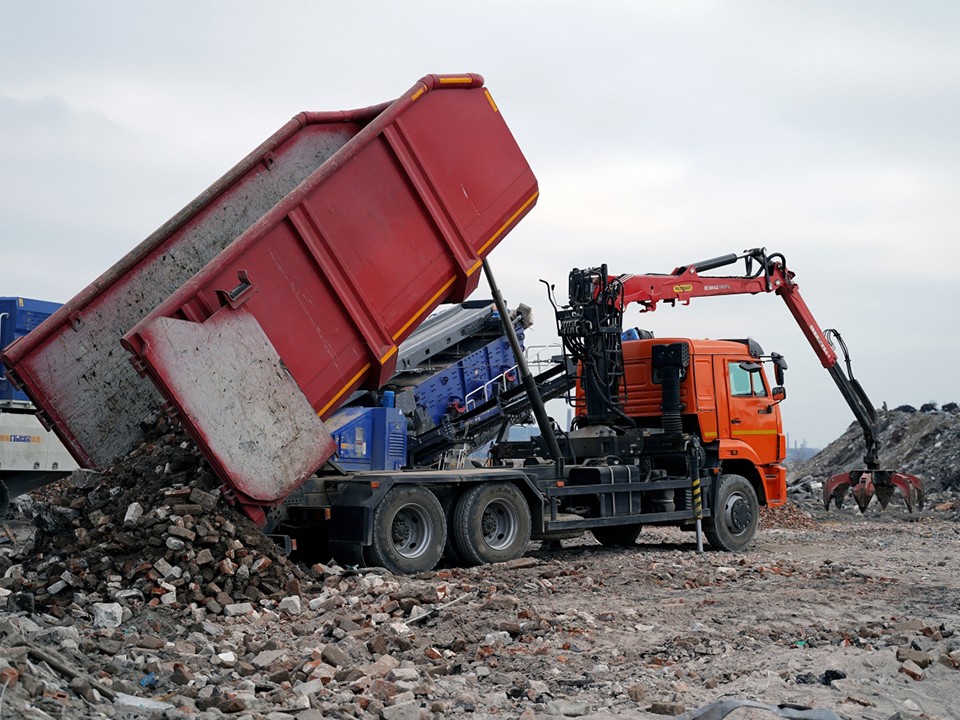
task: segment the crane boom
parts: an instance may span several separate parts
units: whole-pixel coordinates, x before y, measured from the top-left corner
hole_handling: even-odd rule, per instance
[[[606,267],[572,271],[570,280],[571,304],[584,304],[586,294],[591,298],[586,304],[606,308],[602,315],[617,322],[628,305],[638,305],[641,312],[655,311],[660,303],[688,305],[693,298],[738,295],[775,294],[781,297],[824,368],[828,371],[861,427],[865,443],[864,469],[835,476],[824,485],[825,507],[833,500],[840,507],[847,488],[851,490],[862,511],[875,493],[884,508],[896,488],[900,488],[909,509],[915,504],[922,507],[923,495],[920,480],[913,476],[881,469],[879,458],[880,447],[874,406],[852,371],[850,355],[838,331],[822,329],[800,293],[794,272],[788,269],[784,256],[779,253],[767,254],[765,248],[755,248],[738,255],[733,253],[676,268],[669,274],[607,275]],[[743,259],[746,273],[738,276],[705,276],[700,273],[735,264]],[[607,405],[616,405],[617,375],[607,381]],[[606,367],[617,367],[616,348],[611,349],[607,339]],[[841,365],[834,343],[840,346],[844,361]]]

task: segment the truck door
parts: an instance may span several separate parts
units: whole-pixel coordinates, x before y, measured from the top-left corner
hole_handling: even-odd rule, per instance
[[[732,438],[741,440],[751,446],[757,454],[762,464],[776,463],[779,459],[779,411],[771,398],[767,381],[761,368],[752,372],[741,364],[754,364],[749,361],[745,363],[743,358],[728,358],[725,363],[727,370],[729,394],[729,412],[730,434]]]

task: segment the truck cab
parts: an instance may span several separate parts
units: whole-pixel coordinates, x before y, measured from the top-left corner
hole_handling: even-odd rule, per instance
[[[625,389],[623,400],[623,411],[641,427],[660,428],[662,420],[662,391],[653,367],[653,347],[666,344],[686,343],[690,352],[690,365],[680,377],[683,431],[699,437],[711,460],[720,461],[724,473],[735,473],[749,479],[761,503],[774,506],[786,501],[786,471],[781,463],[786,453],[786,443],[779,405],[785,394],[782,388],[771,386],[761,361],[762,350],[755,340],[716,340],[668,338],[625,340],[623,346]]]

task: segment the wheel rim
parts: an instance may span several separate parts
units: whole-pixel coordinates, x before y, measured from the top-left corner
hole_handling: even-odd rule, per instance
[[[481,519],[481,533],[485,543],[494,550],[503,550],[512,546],[516,539],[519,529],[519,516],[512,504],[502,500],[493,500],[484,508]]]
[[[430,546],[433,538],[433,528],[428,513],[424,507],[416,504],[409,504],[400,508],[394,517],[391,527],[391,538],[395,551],[404,558],[411,559],[421,557]]]
[[[749,529],[752,519],[752,510],[750,500],[743,494],[735,491],[727,500],[724,509],[724,519],[726,526],[733,535],[741,535]]]

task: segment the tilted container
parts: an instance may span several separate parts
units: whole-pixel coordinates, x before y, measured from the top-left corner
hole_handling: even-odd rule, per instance
[[[140,422],[160,402],[155,390],[129,366],[117,341],[122,336],[141,373],[147,374],[184,423],[220,477],[231,485],[246,506],[277,503],[331,455],[334,446],[321,422],[358,386],[376,387],[394,372],[397,345],[441,302],[461,302],[477,285],[482,259],[537,201],[537,182],[479,75],[430,76],[392,103],[349,113],[304,113],[292,121],[189,206],[56,314],[27,345],[16,344],[4,355],[5,362],[84,466],[96,468],[129,451],[141,438]]]

